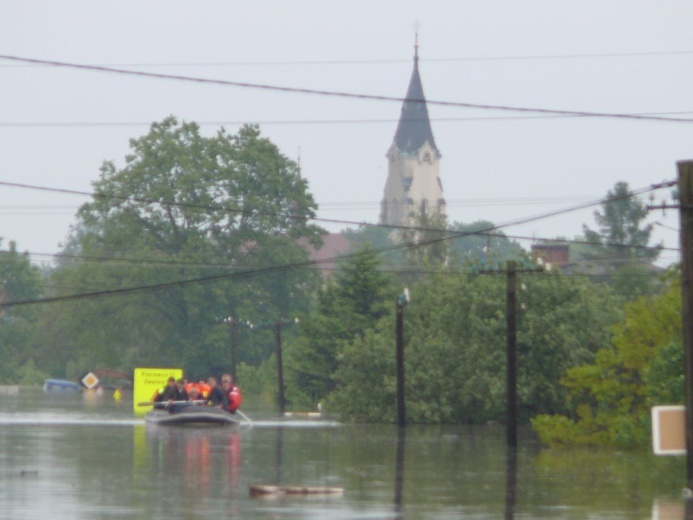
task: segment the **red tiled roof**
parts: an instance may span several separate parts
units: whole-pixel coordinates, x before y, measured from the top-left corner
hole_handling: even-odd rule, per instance
[[[329,275],[336,268],[337,262],[335,258],[345,254],[351,249],[352,243],[341,233],[330,233],[323,236],[323,245],[318,249],[306,242],[301,241],[308,253],[310,260],[318,262],[317,266],[322,271],[325,276]]]

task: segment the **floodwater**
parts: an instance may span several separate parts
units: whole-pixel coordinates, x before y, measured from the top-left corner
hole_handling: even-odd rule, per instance
[[[131,402],[115,403],[110,397],[80,396],[57,398],[32,390],[19,396],[0,396],[0,519],[223,518],[273,519],[390,519],[497,519],[642,519],[677,520],[683,518],[684,461],[680,458],[660,458],[649,454],[591,450],[542,450],[528,431],[521,435],[518,452],[506,454],[503,426],[409,426],[403,436],[391,425],[348,425],[326,420],[279,420],[248,407],[244,411],[255,421],[251,427],[152,427],[133,414]],[[294,496],[251,498],[248,487],[261,484],[268,485],[342,487],[345,493],[333,496]]]

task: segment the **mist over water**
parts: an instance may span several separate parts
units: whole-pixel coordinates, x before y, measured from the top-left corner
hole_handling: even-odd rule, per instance
[[[505,453],[503,426],[409,426],[404,433],[390,425],[354,425],[325,420],[279,420],[270,413],[243,409],[253,420],[252,426],[218,427],[169,427],[146,425],[141,416],[134,416],[129,400],[117,404],[109,397],[48,397],[33,389],[18,396],[0,396],[0,519],[71,518],[301,518],[370,519],[393,518],[422,519],[472,518],[635,519],[683,519],[682,489],[684,480],[683,458],[657,458],[649,453],[626,453],[596,450],[541,450],[528,431],[521,432],[518,453]],[[249,486],[258,485],[341,487],[344,495],[250,498]]]

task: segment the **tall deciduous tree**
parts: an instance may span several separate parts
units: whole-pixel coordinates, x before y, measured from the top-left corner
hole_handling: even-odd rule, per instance
[[[410,420],[415,422],[476,423],[503,419],[505,408],[505,357],[506,347],[505,280],[498,276],[465,275],[461,276],[441,275],[432,277],[411,288],[412,300],[404,312],[407,415]],[[525,277],[526,290],[517,295],[524,308],[518,319],[518,387],[521,417],[525,421],[540,411],[564,411],[566,391],[558,382],[566,369],[592,360],[596,351],[609,341],[610,329],[620,316],[618,301],[607,286],[594,284],[582,278],[572,278],[557,273]],[[356,420],[380,421],[394,418],[395,377],[394,368],[394,313],[390,312],[366,333],[357,337],[343,347],[334,377],[338,384],[329,401],[332,409]]]
[[[682,348],[679,343],[681,335],[681,306],[680,289],[675,283],[660,295],[643,297],[625,305],[625,319],[614,328],[612,341],[599,350],[593,362],[570,368],[561,382],[569,392],[569,409],[567,414],[539,416],[532,422],[544,443],[554,445],[606,445],[627,448],[642,446],[648,441],[649,406],[656,404],[673,404],[665,401],[682,397],[682,387],[677,387],[682,381],[682,363],[672,367],[671,358],[681,356]],[[672,355],[678,349],[678,356]]]
[[[21,366],[32,366],[32,360],[33,352],[30,347],[34,322],[38,313],[36,307],[23,307],[14,307],[0,308],[0,382],[18,382],[21,378]],[[0,302],[7,303],[36,299],[43,292],[43,282],[39,269],[31,264],[28,254],[23,254],[17,251],[16,243],[11,241],[6,249],[0,249]]]
[[[130,142],[131,151],[122,168],[110,161],[104,162],[99,179],[94,183],[94,199],[80,208],[78,227],[70,246],[89,259],[62,266],[54,276],[75,292],[157,284],[229,274],[228,280],[191,284],[65,306],[70,322],[60,326],[76,357],[126,368],[134,363],[177,363],[199,372],[228,365],[228,336],[219,321],[230,314],[240,320],[273,319],[304,308],[315,277],[305,269],[284,270],[271,267],[306,261],[307,254],[299,239],[319,245],[322,230],[309,222],[317,207],[295,163],[284,156],[255,126],[245,126],[233,135],[223,129],[211,137],[202,136],[198,125],[169,118],[152,125],[149,133]],[[254,362],[268,354],[269,346],[246,343],[239,359]],[[251,276],[246,272],[264,268],[263,276]]]

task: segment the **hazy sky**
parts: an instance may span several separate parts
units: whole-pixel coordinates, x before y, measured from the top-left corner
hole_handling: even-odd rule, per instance
[[[686,1],[481,1],[325,0],[232,2],[228,1],[38,1],[4,2],[0,23],[0,54],[237,81],[403,97],[411,74],[415,22],[420,25],[420,71],[428,100],[614,113],[688,112],[671,117],[693,118],[693,30],[693,3]],[[88,191],[104,159],[123,165],[129,138],[145,134],[150,123],[170,115],[203,123],[203,132],[211,134],[221,125],[234,132],[241,122],[253,122],[290,157],[295,158],[300,146],[303,171],[320,206],[320,217],[376,222],[387,170],[385,154],[392,141],[401,103],[339,99],[141,78],[51,67],[27,66],[0,60],[0,180]],[[540,119],[536,115],[435,106],[428,106],[437,144],[442,153],[441,173],[451,221],[490,220],[501,223],[602,197],[619,179],[636,188],[676,177],[676,161],[693,158],[693,121],[684,123],[565,117]],[[74,220],[74,211],[86,198],[0,186],[0,236],[33,253],[55,253]],[[549,237],[579,235],[583,223],[594,224],[589,210],[506,229],[509,234]],[[659,226],[655,236],[676,248],[677,232]],[[678,216],[671,210],[664,218],[659,211],[651,219],[677,228]],[[100,123],[68,126],[59,123]]]

